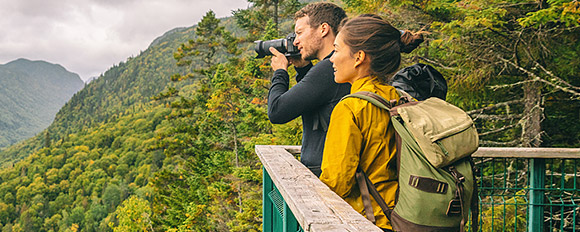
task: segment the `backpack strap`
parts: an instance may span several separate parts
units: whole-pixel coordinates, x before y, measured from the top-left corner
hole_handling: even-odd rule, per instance
[[[366,176],[365,176],[363,171],[358,166],[355,176],[359,185],[359,187],[364,208],[365,208],[365,212],[366,218],[374,224],[376,223],[376,220],[374,215],[374,211],[371,204],[369,190],[369,186],[367,186],[367,181],[365,180]]]
[[[365,191],[367,195],[370,192],[371,197],[372,196],[383,211],[383,212],[390,222],[391,220],[392,209],[388,207],[388,206],[374,185],[370,180],[366,174],[362,170],[359,165],[357,169],[357,180],[359,183],[364,183],[366,184],[362,184],[367,186],[367,190],[363,190],[361,189],[361,196]],[[368,196],[367,196],[368,202],[370,205],[370,200]],[[369,211],[373,212],[372,206],[371,206]],[[359,180],[358,176],[362,176],[363,177]],[[366,205],[365,206],[365,211],[368,211]],[[364,201],[365,197],[363,197],[363,203],[364,205]],[[361,184],[359,184],[359,186],[362,189]]]
[[[476,176],[475,165],[472,158],[470,156],[469,160],[472,170],[474,183],[473,184],[473,189],[471,199],[471,203],[470,207],[471,211],[471,232],[478,232],[479,226],[478,220],[479,206],[479,200],[477,182]],[[450,166],[450,172],[454,177],[456,181],[458,192],[457,190],[456,196],[458,193],[459,197],[460,211],[462,215],[464,211],[463,206],[463,200],[461,196],[463,196],[463,192],[462,179],[464,178],[461,174],[457,172],[454,166]],[[465,216],[460,223],[460,230],[461,232],[465,231],[465,226],[467,219]],[[448,208],[448,216],[449,214],[449,210],[452,206],[452,203],[450,201],[450,208]],[[456,200],[458,199],[453,199],[452,202]]]
[[[396,105],[416,101],[413,97],[406,92],[402,90],[396,89],[399,96],[399,101],[395,100],[389,101],[377,94],[369,91],[361,91],[349,94],[343,97],[341,101],[347,98],[352,97],[358,98],[366,100],[370,102],[374,105],[382,109],[389,111]]]
[[[358,98],[369,101],[370,102],[374,105],[382,109],[389,111],[393,104],[381,96],[375,93],[367,91],[361,91],[355,93],[349,94],[345,96],[341,99],[341,101],[347,98],[351,97]]]
[[[396,90],[400,97],[399,98],[401,101],[402,99],[401,104],[410,102],[417,101],[417,100],[413,98],[410,94],[404,91],[405,90],[396,89]]]

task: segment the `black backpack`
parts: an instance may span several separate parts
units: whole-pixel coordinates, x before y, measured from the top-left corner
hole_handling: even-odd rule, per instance
[[[441,73],[431,66],[426,64],[418,63],[400,70],[393,77],[390,84],[397,89],[405,91],[407,93],[417,100],[422,101],[430,97],[436,97],[445,100],[447,91],[448,89],[446,81]]]

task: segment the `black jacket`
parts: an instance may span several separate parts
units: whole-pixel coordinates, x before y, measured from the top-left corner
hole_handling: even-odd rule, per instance
[[[302,143],[301,162],[318,176],[320,175],[320,168],[326,134],[328,127],[332,110],[342,97],[350,93],[350,84],[337,84],[334,80],[334,73],[331,62],[329,60],[332,53],[323,60],[319,62],[314,66],[310,64],[302,68],[297,68],[296,84],[289,90],[289,76],[287,71],[280,69],[275,71],[273,76],[268,98],[268,115],[271,122],[275,124],[281,124],[286,123],[302,115],[303,127],[303,136]]]

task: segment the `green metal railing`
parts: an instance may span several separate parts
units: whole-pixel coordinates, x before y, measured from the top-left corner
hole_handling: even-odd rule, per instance
[[[580,231],[580,165],[580,154],[577,149],[570,149],[569,155],[562,156],[546,154],[544,156],[535,158],[516,153],[499,157],[488,157],[480,154],[475,157],[477,171],[480,206],[479,218],[481,231]]]
[[[479,231],[530,231],[535,232],[552,231],[580,231],[580,149],[536,148],[481,148],[473,155],[476,166],[475,170],[478,181],[479,207]],[[264,168],[263,183],[264,188],[263,207],[263,232],[276,231],[287,232],[304,231],[297,221],[273,183],[269,173]],[[300,146],[285,146],[285,149],[293,153],[299,153]]]
[[[292,212],[276,187],[273,183],[271,178],[267,171],[263,168],[263,231],[297,232],[301,232],[303,231]]]

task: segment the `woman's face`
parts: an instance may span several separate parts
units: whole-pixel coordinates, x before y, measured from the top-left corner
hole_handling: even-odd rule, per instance
[[[350,48],[344,43],[343,38],[341,33],[338,33],[334,43],[334,52],[330,59],[333,64],[333,66],[335,77],[335,83],[344,83],[348,82],[351,83],[358,78],[357,75],[358,74],[355,68],[355,62],[356,60],[352,53]]]

